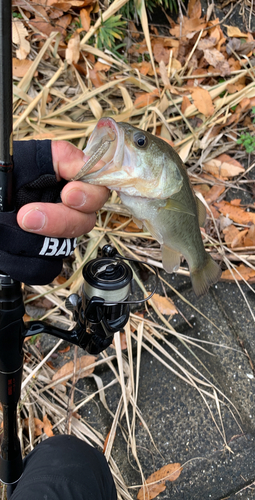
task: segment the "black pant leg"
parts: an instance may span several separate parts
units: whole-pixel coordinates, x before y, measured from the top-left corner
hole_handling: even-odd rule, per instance
[[[114,482],[107,463],[102,453],[90,446],[86,443],[73,436],[60,435],[50,438],[39,444],[24,460],[24,472],[9,500],[117,500],[117,496]]]

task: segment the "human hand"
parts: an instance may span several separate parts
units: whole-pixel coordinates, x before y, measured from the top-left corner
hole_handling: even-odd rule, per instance
[[[23,206],[18,212],[17,217],[17,221],[19,225],[23,230],[46,236],[60,238],[73,238],[88,232],[94,227],[96,220],[95,211],[102,207],[108,198],[109,192],[106,188],[87,184],[79,181],[75,181],[67,184],[63,189],[61,195],[62,203],[30,203]],[[84,164],[83,152],[70,143],[65,141],[52,141],[51,146],[52,156],[52,160],[57,180],[63,179],[70,180],[75,176]]]

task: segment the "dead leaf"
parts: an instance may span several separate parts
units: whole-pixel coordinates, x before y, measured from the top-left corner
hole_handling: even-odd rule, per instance
[[[88,31],[90,27],[91,21],[90,13],[93,8],[93,6],[91,6],[86,9],[84,8],[80,10],[80,14],[81,22],[83,28],[86,32]]]
[[[15,77],[19,77],[21,78],[29,71],[32,64],[33,64],[33,60],[23,59],[22,60],[15,58],[12,59],[13,74]],[[34,76],[38,76],[38,72],[37,70],[34,74]]]
[[[229,246],[231,246],[233,239],[237,237],[239,233],[239,231],[235,225],[233,224],[231,224],[227,226],[223,231],[225,243]]]
[[[253,224],[249,229],[244,239],[244,246],[246,247],[255,246],[255,225]]]
[[[226,26],[225,24],[225,27],[227,27],[227,34],[229,37],[233,37],[242,38],[248,37],[248,34],[246,33],[241,32],[239,28],[235,26]]]
[[[247,235],[248,231],[248,229],[244,229],[246,230],[238,231],[238,233],[233,239],[231,243],[231,248],[243,247],[244,245],[245,236]]]
[[[222,272],[221,279],[222,280],[233,281],[237,280],[238,281],[242,281],[242,278],[246,280],[246,281],[250,281],[254,282],[255,280],[255,270],[254,270],[249,267],[242,264],[236,268],[238,272],[237,273],[233,268],[232,271],[234,275],[233,277],[232,273],[228,269]]]
[[[94,69],[97,71],[101,71],[108,72],[111,67],[112,66],[106,63],[100,62],[102,61],[97,61],[95,65],[94,64]]]
[[[207,75],[208,71],[204,68],[197,68],[193,71],[192,72],[191,76],[200,75],[204,75],[204,77],[200,78],[198,78],[194,79],[194,78],[187,80],[187,86],[190,87],[194,87],[194,84],[199,85],[203,82]]]
[[[244,167],[236,160],[232,158],[226,154],[222,154],[206,163],[203,166],[203,170],[210,173],[216,177],[220,178],[221,177],[227,178],[231,178],[236,176],[245,171]]]
[[[96,88],[98,88],[104,84],[105,83],[103,79],[102,78],[103,75],[99,72],[94,69],[89,69],[89,77],[91,81]],[[104,77],[105,79],[105,76]]]
[[[50,421],[47,416],[48,415],[44,415],[43,420],[43,429],[45,433],[48,437],[50,437],[54,436],[52,429],[53,426],[52,425]]]
[[[137,496],[137,500],[151,500],[158,496],[160,492],[164,491],[166,487],[165,484],[166,481],[175,481],[179,477],[182,470],[181,464],[177,463],[169,464],[163,467],[149,476],[144,485],[139,491]]]
[[[210,204],[216,201],[225,190],[225,187],[220,185],[214,185],[205,195],[205,200],[206,200],[208,204]]]
[[[173,302],[169,297],[165,297],[161,296],[160,295],[155,293],[152,299],[155,303],[160,312],[165,315],[173,315],[178,314],[178,312]]]
[[[142,74],[146,76],[147,75],[150,70],[151,72],[152,67],[151,63],[146,61],[143,61],[139,63],[137,62],[131,63],[131,67],[138,70]]]
[[[64,349],[58,350],[58,353],[63,354],[70,351],[70,345],[66,346]]]
[[[67,280],[64,276],[60,275],[59,275],[53,280],[52,284],[56,285],[60,285],[64,284]]]
[[[201,4],[200,0],[189,0],[187,12],[189,17],[192,18],[196,18],[200,19],[202,12]]]
[[[139,95],[135,100],[134,105],[134,107],[138,109],[152,104],[155,100],[159,98],[159,93],[157,89],[152,92],[148,93],[147,92]]]
[[[128,24],[128,28],[132,35],[132,38],[137,39],[140,37],[140,34],[136,27],[135,23],[133,21],[129,21]]]
[[[203,50],[203,51],[207,49],[211,49],[213,47],[217,44],[217,38],[212,36],[208,37],[210,38],[205,38],[200,40],[197,47],[199,50]]]
[[[66,60],[68,64],[77,63],[79,59],[80,53],[80,38],[79,33],[75,32],[68,42],[68,45],[66,51]]]
[[[43,431],[44,424],[40,419],[35,417],[34,420],[34,437],[38,437],[38,436],[42,435]],[[28,433],[29,431],[29,418],[26,418],[22,420],[24,428]]]
[[[230,74],[231,72],[229,65],[223,54],[218,50],[215,48],[211,49],[205,49],[204,52],[204,57],[209,64],[218,70],[221,76],[225,76]]]
[[[184,114],[187,108],[192,105],[192,104],[187,96],[183,96],[183,98],[181,106],[181,112]]]
[[[205,117],[213,115],[214,111],[214,107],[213,105],[211,96],[208,90],[204,89],[200,87],[195,87],[191,89],[191,91],[192,97],[195,105],[199,112],[203,114]]]
[[[205,196],[210,190],[210,187],[206,184],[196,184],[198,185],[194,186],[194,191],[197,192],[201,193],[205,198]]]
[[[15,19],[12,23],[12,42],[19,46],[16,50],[16,54],[17,58],[21,60],[26,59],[27,56],[30,52],[30,44],[28,40],[26,40],[27,35],[28,37],[28,32],[22,21],[20,20]]]
[[[222,201],[218,203],[215,203],[216,208],[225,216],[232,220],[234,222],[245,225],[251,224],[249,223],[255,224],[255,213],[249,212],[248,213],[245,209],[238,206],[225,201]]]
[[[164,47],[164,46],[163,42],[158,42],[153,44],[153,52],[156,62],[160,63],[160,61],[162,61],[167,65],[169,62],[170,50]]]
[[[197,32],[199,32],[207,27],[207,23],[205,22],[203,18],[199,19],[195,18],[189,19],[185,16],[183,16],[183,21],[181,25],[176,25],[172,28],[169,30],[171,35],[179,39],[182,37],[187,36],[187,38],[193,38]]]
[[[78,358],[76,368],[76,377],[77,379],[81,377],[85,377],[93,373],[94,369],[94,366],[93,368],[89,368],[89,366],[95,362],[97,358],[95,356],[89,355],[85,355]],[[72,377],[74,370],[74,365],[73,361],[70,361],[64,365],[53,375],[52,380],[52,381],[56,381],[56,382],[63,377],[67,376],[70,378]],[[88,367],[87,371],[82,372],[81,376],[79,377],[79,371],[85,368]]]
[[[167,73],[167,69],[165,64],[163,60],[162,59],[159,63],[159,67],[160,73],[162,80],[163,83],[165,88],[168,89],[170,88],[170,82]]]

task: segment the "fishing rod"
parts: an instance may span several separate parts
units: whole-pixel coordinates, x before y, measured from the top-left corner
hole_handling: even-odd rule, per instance
[[[63,339],[81,347],[92,354],[98,354],[112,343],[114,333],[123,328],[129,319],[130,305],[143,303],[151,298],[157,287],[158,281],[158,274],[154,266],[121,256],[112,246],[106,245],[103,249],[102,256],[87,263],[83,269],[84,286],[81,296],[72,293],[66,302],[66,306],[72,313],[76,323],[72,331],[66,331],[41,321],[23,322],[25,311],[21,283],[5,272],[5,269],[0,269],[0,401],[3,419],[2,430],[0,434],[0,481],[8,485],[7,494],[9,498],[23,473],[23,463],[20,442],[18,437],[17,408],[21,393],[23,362],[23,342],[25,337],[45,333]],[[0,137],[0,228],[2,215],[10,214],[15,215],[15,198],[12,181],[13,172],[12,115],[12,13],[10,0],[0,0],[0,110],[1,114]],[[131,268],[125,261],[137,262],[144,264],[152,270],[156,278],[154,289],[144,300],[130,300],[133,290],[133,274]]]
[[[17,405],[19,401],[22,375],[23,357],[21,343],[22,318],[24,310],[20,283],[15,281],[1,269],[0,274],[0,402],[2,406],[3,426],[1,437],[0,458],[0,478],[5,483],[13,483],[19,479],[23,469],[21,452],[17,429]],[[12,212],[14,208],[13,190],[12,186],[13,166],[12,127],[12,5],[10,0],[0,0],[0,114],[1,118],[0,135],[0,212]]]

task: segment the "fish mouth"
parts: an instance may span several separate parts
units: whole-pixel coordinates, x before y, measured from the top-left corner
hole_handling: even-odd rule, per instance
[[[107,174],[121,170],[124,154],[125,138],[123,129],[117,125],[117,124],[112,118],[103,118],[100,119],[90,137],[84,152],[85,165],[88,160],[92,160],[92,162],[88,173],[84,175],[84,180],[88,181],[96,179],[98,181],[103,176],[105,171],[107,170]],[[93,161],[93,156],[96,160]]]

